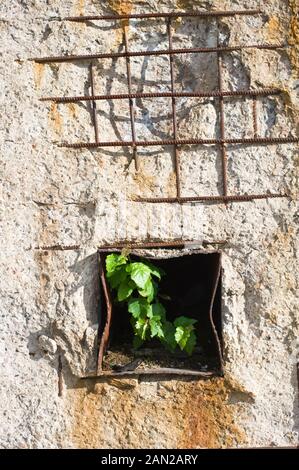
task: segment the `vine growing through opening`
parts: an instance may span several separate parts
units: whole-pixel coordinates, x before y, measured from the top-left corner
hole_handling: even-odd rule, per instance
[[[165,306],[159,301],[162,296],[159,292],[159,283],[166,274],[162,269],[155,266],[145,258],[140,261],[131,261],[130,257],[124,251],[120,254],[113,253],[107,256],[106,261],[106,275],[110,286],[116,293],[115,301],[121,303],[126,303],[128,312],[130,315],[130,320],[134,333],[134,339],[133,344],[134,348],[138,348],[146,341],[156,338],[170,351],[174,352],[177,347],[191,355],[196,345],[197,340],[196,336],[195,327],[197,320],[186,316],[179,316],[172,322],[167,319]]]

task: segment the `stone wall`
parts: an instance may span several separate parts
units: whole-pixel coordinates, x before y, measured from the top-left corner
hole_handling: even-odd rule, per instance
[[[296,199],[298,170],[297,144],[233,147],[228,153],[229,193],[288,193],[288,198],[224,204],[146,204],[133,201],[136,196],[175,196],[175,186],[171,148],[140,148],[141,170],[136,174],[131,151],[125,148],[84,150],[59,148],[56,143],[93,139],[90,105],[86,103],[62,105],[39,102],[41,96],[83,94],[89,92],[87,63],[39,65],[29,58],[72,53],[112,52],[123,49],[123,31],[113,23],[78,24],[58,21],[68,15],[203,9],[243,9],[260,7],[264,14],[252,17],[222,18],[219,22],[222,42],[231,44],[267,42],[289,43],[288,49],[265,51],[250,49],[224,55],[224,89],[280,87],[283,94],[258,99],[259,131],[262,136],[298,136],[298,26],[296,22],[296,0],[247,1],[147,0],[128,1],[108,0],[46,0],[3,0],[0,6],[0,27],[2,40],[0,121],[3,187],[1,201],[2,236],[1,253],[1,330],[0,334],[1,392],[1,447],[33,448],[42,447],[180,448],[295,445],[298,441],[299,419],[295,345],[299,327],[296,299],[298,292],[296,231],[298,220]],[[79,377],[94,371],[98,311],[99,282],[96,250],[100,244],[122,240],[144,240],[148,238],[166,240],[179,238],[228,242],[223,249],[223,324],[225,348],[225,377],[207,381],[136,379],[125,380],[113,379],[100,383],[81,381]],[[221,160],[219,150],[209,145],[181,149],[182,189],[185,196],[221,193]],[[215,100],[208,98],[181,100],[178,109],[180,138],[198,135],[209,138],[219,132]],[[176,63],[176,90],[207,91],[217,88],[215,55],[177,56]],[[136,100],[136,123],[138,138],[159,139],[171,135],[170,100]],[[133,86],[136,91],[169,91],[169,69],[165,56],[132,60]],[[101,140],[130,139],[128,103],[124,101],[97,103]],[[214,46],[216,39],[216,20],[174,20],[174,42],[179,47]],[[129,22],[128,32],[132,50],[153,49],[166,45],[165,22],[152,21]],[[127,92],[124,59],[96,62],[95,79],[98,94]],[[250,99],[228,100],[226,107],[227,136],[252,136]],[[58,397],[57,372],[59,354],[62,358],[64,389],[62,397]],[[80,245],[77,249],[64,251],[37,249],[55,245]]]

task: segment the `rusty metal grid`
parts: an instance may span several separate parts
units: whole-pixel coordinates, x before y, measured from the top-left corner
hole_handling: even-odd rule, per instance
[[[179,17],[190,17],[217,18],[241,15],[255,15],[260,14],[261,10],[239,10],[241,11],[181,12],[157,13],[121,15],[91,16],[67,17],[62,20],[74,22],[87,22],[97,20],[103,21],[137,19],[145,19],[166,18],[168,42],[168,49],[160,50],[136,52],[129,50],[128,36],[125,27],[123,28],[124,52],[80,55],[70,55],[38,58],[32,59],[38,63],[89,61],[89,70],[91,90],[91,96],[49,97],[43,97],[40,101],[50,101],[64,104],[91,101],[92,105],[92,119],[95,138],[94,142],[62,143],[60,147],[80,149],[89,149],[103,147],[132,147],[136,170],[140,170],[140,161],[138,155],[138,147],[157,146],[173,146],[174,165],[176,180],[176,197],[158,197],[150,198],[139,197],[133,200],[141,202],[160,203],[217,202],[223,203],[282,197],[287,197],[287,194],[254,194],[228,195],[227,147],[235,144],[256,145],[294,143],[299,142],[299,137],[260,137],[258,132],[257,97],[275,95],[280,94],[281,90],[274,88],[268,88],[252,90],[247,89],[232,91],[223,90],[223,54],[250,48],[272,50],[284,48],[285,44],[254,44],[227,46],[221,46],[218,33],[217,47],[185,48],[173,49],[172,19]],[[179,147],[184,145],[211,145],[219,147],[221,152],[222,172],[222,194],[215,196],[196,196],[184,197],[181,193],[181,176]],[[220,138],[212,139],[191,138],[187,139],[179,139],[177,133],[176,97],[213,97],[219,99],[219,112]],[[191,54],[200,53],[217,54],[218,72],[218,90],[213,92],[176,92],[174,74],[174,55],[179,54]],[[172,98],[172,138],[154,141],[136,140],[134,98],[156,98],[159,97]],[[131,57],[142,56],[156,56],[159,55],[169,55],[171,92],[146,93],[132,93]],[[100,141],[97,117],[97,100],[118,100],[120,99],[128,99],[131,128],[131,141]],[[93,66],[93,59],[119,58],[126,57],[126,72],[128,93],[124,94],[97,95],[95,92]],[[250,138],[226,138],[225,126],[224,98],[232,97],[252,97],[252,127],[254,136]]]

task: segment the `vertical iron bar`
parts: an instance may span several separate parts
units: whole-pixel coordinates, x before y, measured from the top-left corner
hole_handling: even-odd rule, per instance
[[[107,282],[104,269],[105,263],[105,256],[101,253],[99,253],[100,269],[100,278],[106,305],[107,313],[106,320],[102,334],[102,336],[97,339],[99,339],[97,357],[97,363],[96,367],[98,376],[102,372],[103,360],[104,355],[106,351],[108,345],[111,326],[112,318],[112,303],[110,291]]]
[[[97,105],[95,100],[92,100],[92,116],[94,129],[95,137],[95,143],[99,143],[99,134],[98,130],[97,113]],[[93,64],[91,61],[89,68],[90,76],[91,92],[91,96],[95,96],[94,76],[93,69]]]
[[[139,159],[137,155],[137,147],[134,145],[136,141],[135,119],[135,115],[134,102],[132,98],[129,98],[130,114],[131,129],[133,146],[133,157],[135,161],[135,167],[138,172],[140,168],[140,163]],[[129,94],[132,94],[132,88],[131,67],[130,58],[128,55],[126,58],[127,78],[128,90]],[[128,41],[128,37],[126,27],[127,29],[127,24],[123,24],[125,51],[127,55],[129,52]]]
[[[253,100],[253,122],[254,138],[257,138],[258,134],[257,114],[257,97],[258,96],[254,95]]]
[[[227,196],[227,159],[226,144],[221,142],[222,165],[223,179],[223,196]],[[220,95],[219,99],[220,115],[220,126],[221,140],[225,140],[225,129],[224,106],[224,97]],[[221,52],[217,52],[218,70],[218,87],[220,92],[224,91],[223,90],[223,75],[222,56]],[[217,21],[218,29],[217,48],[220,44],[219,35],[219,24]]]
[[[174,150],[174,156],[176,179],[176,191],[177,199],[181,197],[180,173],[180,162],[177,144],[174,144],[173,148]],[[173,131],[173,136],[174,140],[177,140],[177,126],[176,103],[176,98],[172,95],[172,109]],[[173,93],[175,88],[174,81],[174,55],[169,55],[170,65],[171,89],[172,94]],[[169,43],[169,50],[173,50],[173,42],[171,22],[171,16],[167,20],[167,28]]]

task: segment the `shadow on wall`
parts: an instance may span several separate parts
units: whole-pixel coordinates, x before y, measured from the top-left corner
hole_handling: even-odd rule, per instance
[[[175,90],[195,92],[212,91],[216,90],[218,86],[217,77],[217,62],[215,54],[182,54],[175,56]],[[151,100],[145,99],[136,99],[135,108],[136,112],[135,123],[142,139],[146,136],[147,140],[157,140],[173,138],[172,126],[171,100],[167,101],[167,106],[163,105],[156,100],[159,113],[151,110]],[[137,93],[154,92],[166,92],[171,90],[170,77],[170,68],[168,58],[163,56],[165,64],[162,68],[152,69],[150,57],[144,57],[140,63],[132,61],[132,91]],[[174,47],[202,47],[208,44],[217,45],[217,33],[215,25],[211,20],[208,25],[197,19],[198,25],[194,26],[194,19],[186,19],[180,24],[174,24]],[[99,102],[97,113],[100,119],[112,125],[112,129],[116,140],[126,140],[124,137],[130,129],[129,106],[127,115],[117,111],[116,103],[109,99],[108,108],[102,109]],[[119,59],[112,59],[110,67],[106,69],[101,61],[96,63],[96,73],[106,77],[106,85],[100,93],[111,94],[113,89],[120,88],[124,91],[127,87],[127,82],[125,62],[121,70],[118,66]],[[148,51],[167,47],[167,33],[163,22],[161,30],[155,31],[148,42],[144,41],[141,48]],[[186,120],[190,111],[190,107],[185,99],[178,100],[177,113],[179,123],[182,127],[186,127]],[[109,150],[101,147],[101,153],[108,156],[131,155],[130,150],[126,148]],[[115,49],[116,52],[124,52],[124,38],[121,28],[120,31],[118,45]],[[135,39],[134,30],[130,42],[130,50],[139,50],[141,46],[138,42],[134,44]],[[78,105],[89,111],[92,123],[92,103],[78,103]],[[159,155],[161,151],[146,149],[146,156]],[[107,27],[91,23],[87,25],[104,31]],[[87,81],[83,89],[86,94],[90,94],[90,85]],[[144,27],[144,22],[139,21],[136,29]],[[203,105],[199,99],[198,106]],[[158,26],[162,25],[156,20]],[[143,152],[142,147],[139,152]]]
[[[97,253],[95,253],[83,259],[75,262],[70,268],[70,272],[74,273],[78,278],[78,282],[70,288],[69,295],[72,296],[77,291],[83,287],[83,301],[86,313],[86,318],[89,323],[93,324],[98,321],[99,294],[100,288],[98,258]]]
[[[96,363],[96,354],[97,350],[96,345],[99,316],[99,301],[100,294],[99,271],[97,254],[95,253],[81,260],[77,260],[69,269],[75,276],[78,280],[75,284],[71,286],[67,294],[69,298],[75,298],[77,293],[83,289],[83,297],[79,294],[79,299],[75,300],[75,305],[78,305],[78,317],[76,311],[72,312],[72,320],[67,320],[62,326],[66,327],[63,332],[59,327],[62,338],[67,340],[68,345],[70,349],[66,355],[68,362],[72,371],[76,371],[76,375],[93,372],[95,371]],[[85,325],[88,324],[87,328],[82,329],[81,324]],[[78,338],[77,328],[80,333]],[[70,337],[68,338],[68,332],[70,332]]]
[[[57,368],[58,355],[61,354],[65,376],[70,372],[75,376],[79,376],[95,371],[96,353],[96,343],[99,313],[99,273],[97,253],[90,255],[83,259],[79,259],[79,252],[75,261],[69,266],[67,262],[67,256],[66,252],[51,251],[51,272],[57,262],[56,270],[61,270],[60,281],[50,276],[49,295],[46,302],[43,306],[44,311],[55,309],[50,314],[50,318],[45,315],[44,327],[40,330],[29,335],[28,340],[28,348],[30,357],[35,360],[43,358],[47,359],[53,367]],[[61,266],[62,256],[65,257],[62,271]]]

